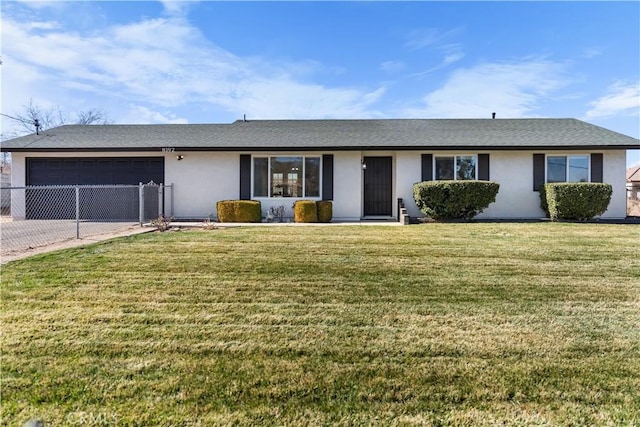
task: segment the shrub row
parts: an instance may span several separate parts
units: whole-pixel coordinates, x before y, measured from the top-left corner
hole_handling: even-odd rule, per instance
[[[245,200],[224,200],[222,201],[218,201],[216,205],[218,220],[220,222],[261,222],[262,218],[262,213],[261,204],[259,201]]]
[[[612,194],[612,187],[610,184],[598,183],[553,183],[542,186],[540,192],[541,206],[547,216],[554,221],[562,219],[584,221],[589,220],[606,212],[610,202]]]
[[[260,201],[246,200],[223,200],[216,203],[218,222],[261,222],[262,218],[262,210]],[[299,200],[294,203],[294,218],[295,222],[304,222],[308,223],[317,222],[331,222],[332,218],[332,201],[327,201]]]
[[[494,202],[499,190],[499,184],[491,181],[425,181],[413,184],[413,193],[416,204],[422,213],[435,220],[458,219],[471,219]],[[595,183],[555,183],[543,185],[540,190],[541,207],[550,220],[589,220],[606,212],[612,196],[612,188],[611,184]],[[217,202],[218,222],[262,222],[262,210],[260,201],[244,200],[226,200]],[[299,200],[294,203],[294,221],[302,223],[332,222],[332,201]]]
[[[332,219],[332,201],[299,200],[294,203],[294,221],[298,223],[316,223],[314,222],[329,223]]]
[[[470,219],[477,215],[494,202],[499,189],[499,184],[491,181],[461,181],[444,180],[440,181],[426,181],[413,184],[413,193],[415,202],[420,211],[431,218],[436,220],[459,219]]]

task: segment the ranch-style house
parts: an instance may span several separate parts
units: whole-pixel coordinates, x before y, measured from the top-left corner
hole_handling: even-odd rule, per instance
[[[625,170],[627,149],[640,149],[640,140],[575,119],[534,118],[530,119],[384,119],[360,120],[241,120],[228,124],[108,125],[66,125],[6,141],[2,145],[2,151],[12,152],[11,182],[14,187],[47,185],[164,183],[173,185],[174,218],[202,218],[216,215],[216,201],[232,199],[260,200],[264,215],[270,207],[284,205],[290,217],[293,201],[301,199],[332,200],[334,220],[391,219],[398,217],[398,199],[403,199],[409,216],[422,217],[413,200],[412,185],[419,181],[453,179],[491,180],[501,184],[497,199],[478,218],[519,219],[543,217],[538,191],[541,185],[550,182],[606,182],[613,186],[612,200],[603,218],[624,218],[626,214]]]

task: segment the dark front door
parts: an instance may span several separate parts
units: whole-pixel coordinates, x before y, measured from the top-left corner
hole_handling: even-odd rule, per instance
[[[364,216],[392,216],[392,157],[365,157],[364,161],[366,168],[364,171]]]

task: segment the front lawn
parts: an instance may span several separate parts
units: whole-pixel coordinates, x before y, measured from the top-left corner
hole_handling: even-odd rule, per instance
[[[345,425],[640,425],[640,226],[629,225],[547,223],[525,224],[470,223],[388,227],[365,226],[240,228],[221,230],[147,234],[39,256],[7,264],[2,269],[1,314],[2,325],[1,402],[3,425],[23,425],[28,419],[40,419],[51,425],[123,425],[206,426],[223,424],[302,425],[340,424]]]

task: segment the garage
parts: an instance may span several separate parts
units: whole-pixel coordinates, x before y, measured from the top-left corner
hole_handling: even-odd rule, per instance
[[[50,186],[75,185],[90,186],[137,185],[141,183],[164,183],[164,157],[107,157],[91,158],[82,157],[78,158],[26,158],[26,186]],[[93,188],[81,188],[79,192],[81,210],[80,215],[81,219],[92,220],[119,221],[139,218],[139,194],[137,188]],[[26,218],[31,219],[72,219],[76,217],[75,188],[50,189],[31,188],[26,191]],[[154,193],[148,190],[145,194],[145,212],[147,206],[157,208],[157,191],[154,204],[152,200]]]
[[[58,185],[137,185],[141,182],[146,183],[153,181],[157,183],[164,183],[164,157],[114,157],[110,158],[26,158],[26,165],[27,174],[26,179],[27,186]]]

